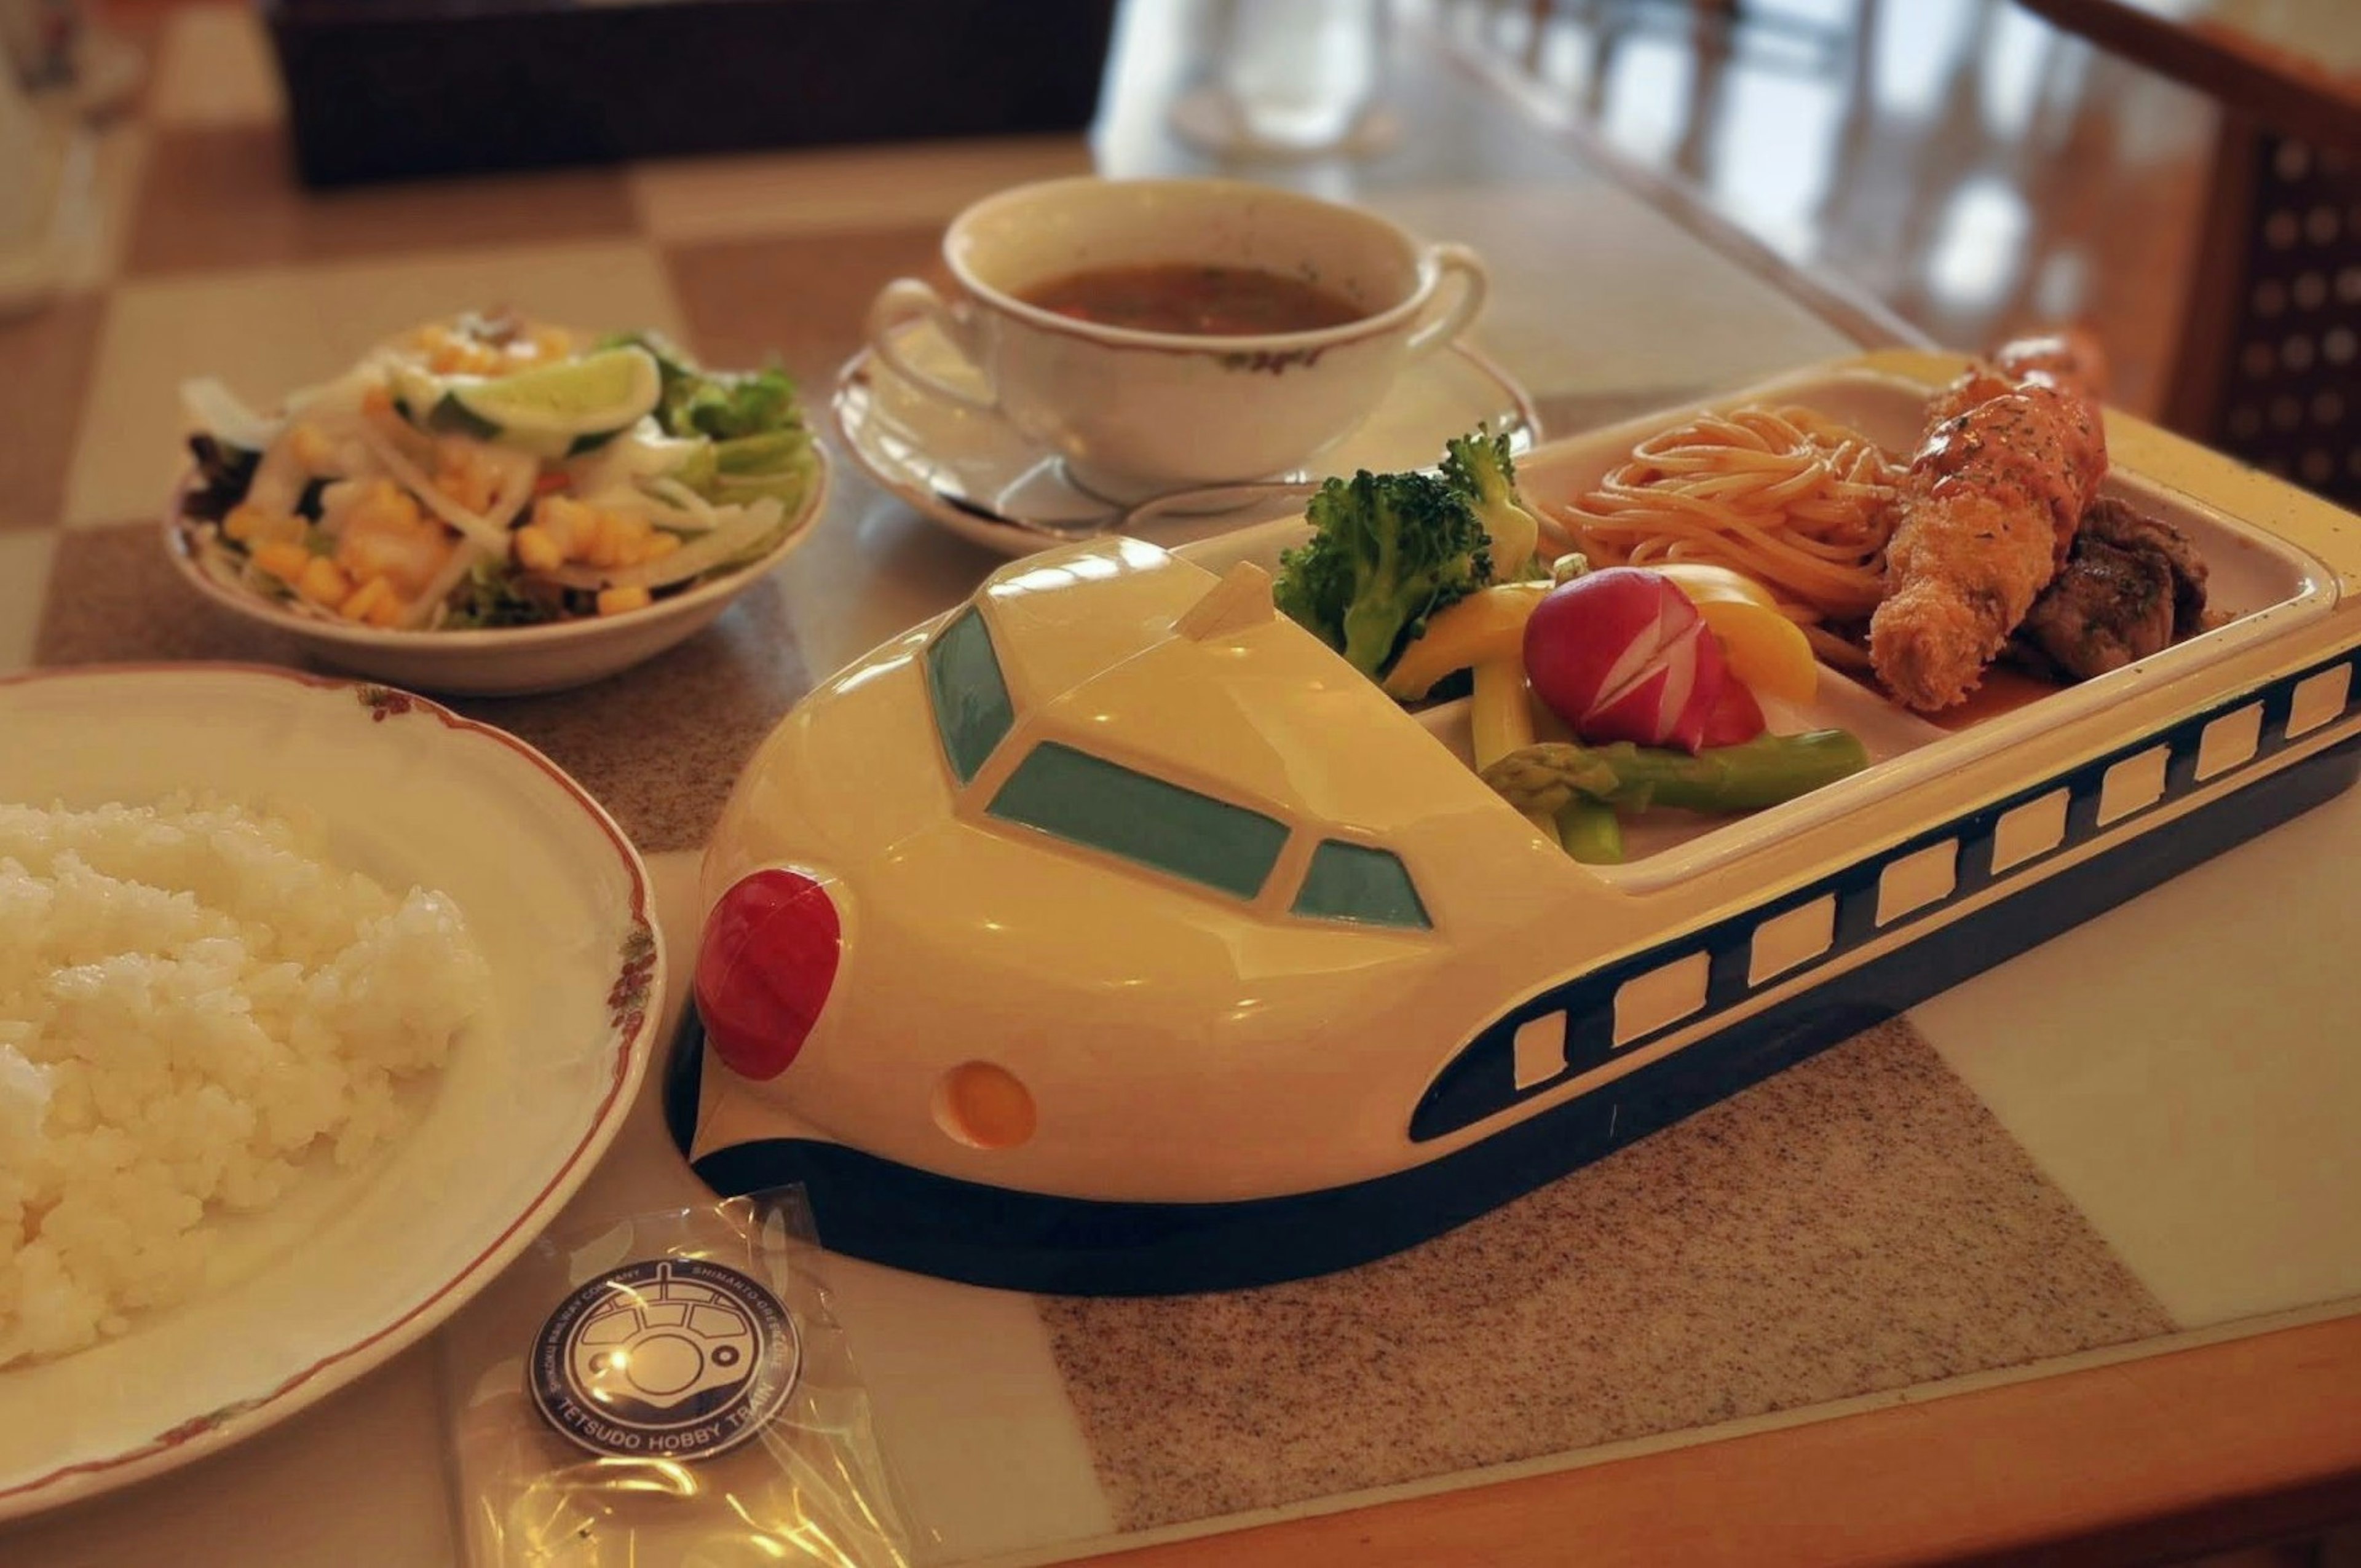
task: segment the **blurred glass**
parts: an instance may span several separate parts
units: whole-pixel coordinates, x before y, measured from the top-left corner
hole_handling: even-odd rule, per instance
[[[16,253],[32,248],[44,236],[48,139],[14,70],[0,69],[0,272],[5,272]]]
[[[1177,102],[1172,112],[1175,129],[1200,147],[1228,155],[1294,158],[1366,149],[1384,139],[1385,120],[1378,110],[1386,18],[1383,0],[1213,0],[1205,34],[1213,60],[1206,82]]]
[[[75,46],[83,26],[78,0],[0,0],[0,54],[5,54],[18,82],[30,90],[69,82],[73,75]]]

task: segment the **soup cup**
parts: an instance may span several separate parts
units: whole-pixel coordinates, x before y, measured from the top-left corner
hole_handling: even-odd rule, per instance
[[[1370,416],[1404,367],[1455,340],[1482,308],[1488,280],[1481,260],[1465,246],[1425,244],[1389,221],[1359,209],[1247,182],[1203,179],[1114,181],[1084,176],[1014,188],[972,205],[948,226],[941,252],[960,294],[950,302],[920,280],[897,279],[877,296],[867,318],[872,350],[901,376],[955,403],[995,413],[1062,459],[1075,483],[1119,502],[1189,487],[1262,478],[1301,470]],[[1049,282],[1095,269],[1175,265],[1245,269],[1311,284],[1354,308],[1354,319],[1324,328],[1241,335],[1204,335],[1104,324],[1043,309],[1025,297]],[[933,375],[908,351],[914,325],[927,322],[973,367],[983,390]]]

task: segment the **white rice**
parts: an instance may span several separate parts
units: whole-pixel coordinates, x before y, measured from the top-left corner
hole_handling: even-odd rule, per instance
[[[0,1365],[70,1353],[126,1331],[134,1313],[180,1302],[202,1288],[219,1216],[269,1206],[318,1153],[347,1167],[400,1129],[406,1116],[398,1086],[442,1065],[456,1033],[487,1003],[489,974],[454,903],[434,891],[397,897],[366,877],[323,862],[291,824],[216,802],[174,797],[151,807],[111,805],[82,812],[0,804]]]

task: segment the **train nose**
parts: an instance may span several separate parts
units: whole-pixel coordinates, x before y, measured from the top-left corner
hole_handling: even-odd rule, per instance
[[[706,921],[693,982],[694,995],[709,1047],[731,1070],[751,1080],[774,1079],[793,1061],[819,1016],[833,985],[840,954],[841,930],[838,911],[824,882],[803,871],[775,866],[754,872],[733,884],[714,905]]]

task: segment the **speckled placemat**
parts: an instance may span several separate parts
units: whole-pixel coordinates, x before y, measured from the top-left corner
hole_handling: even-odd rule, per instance
[[[1418,1249],[1344,1274],[1253,1291],[1161,1299],[1043,1299],[1040,1308],[1120,1530],[1130,1531],[1546,1455],[2017,1365],[2171,1331],[2166,1312],[1906,1020],[1877,1028]]]
[[[789,622],[785,599],[775,576],[746,591],[709,629],[642,665],[575,691],[513,698],[442,697],[458,711],[509,730],[545,752],[605,806],[643,853],[695,849],[704,845],[748,756],[811,684]],[[179,579],[159,542],[159,524],[148,523],[66,530],[60,533],[34,655],[39,664],[218,660],[310,666],[302,648],[290,638],[220,610]]]

